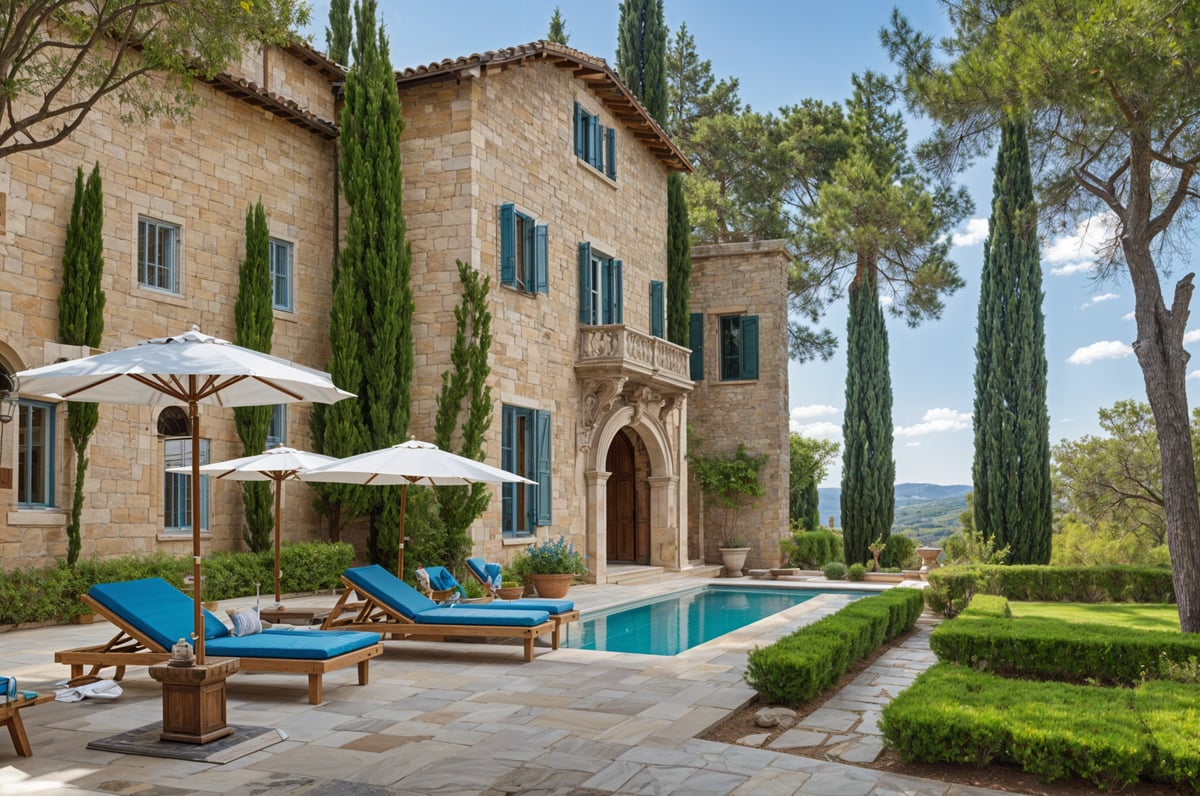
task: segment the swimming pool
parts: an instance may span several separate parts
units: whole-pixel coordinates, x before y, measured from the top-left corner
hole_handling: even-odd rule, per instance
[[[582,649],[672,656],[766,617],[807,601],[825,592],[812,590],[706,586],[665,595],[652,601],[618,607],[584,619],[575,626],[569,626],[565,647]]]

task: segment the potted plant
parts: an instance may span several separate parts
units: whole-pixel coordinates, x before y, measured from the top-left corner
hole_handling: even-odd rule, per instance
[[[583,555],[561,535],[555,540],[549,539],[534,543],[514,556],[511,566],[513,572],[528,577],[540,597],[559,599],[565,596],[574,577],[588,574]]]
[[[496,591],[497,598],[503,600],[512,600],[522,597],[525,587],[519,580],[502,580],[502,584]]]
[[[727,576],[740,575],[750,550],[749,541],[734,529],[732,523],[737,509],[745,498],[763,496],[764,489],[759,479],[759,472],[768,459],[768,455],[752,456],[745,451],[744,445],[739,444],[735,454],[706,456],[689,453],[688,460],[701,491],[710,503],[714,503],[722,507],[721,541],[719,549]],[[699,441],[695,440],[694,449],[698,449]]]

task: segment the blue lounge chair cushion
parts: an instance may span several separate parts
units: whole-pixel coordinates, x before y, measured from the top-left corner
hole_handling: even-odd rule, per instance
[[[575,609],[573,601],[562,599],[536,598],[523,598],[515,600],[470,605],[474,608],[487,609],[496,611],[509,610],[531,610],[544,611],[553,616],[569,612]]]
[[[166,650],[170,650],[179,638],[189,639],[194,629],[194,600],[160,577],[114,583],[93,585],[87,592],[91,597]],[[230,634],[219,618],[202,608],[204,616],[205,640],[221,638]]]
[[[485,607],[473,605],[467,606],[457,605],[439,606],[378,564],[347,569],[343,575],[349,582],[387,607],[414,622],[425,624],[451,624],[507,626],[533,626],[546,622],[549,616],[545,610],[532,611],[511,609],[506,611],[488,610],[480,611]]]
[[[269,629],[247,636],[225,636],[205,643],[208,655],[216,656],[257,658],[307,659],[324,660],[379,643],[380,634],[372,632],[346,631],[287,631]]]
[[[499,588],[502,584],[501,565],[494,563],[488,563],[482,558],[476,557],[466,558],[466,564],[482,582],[488,583],[494,588]]]
[[[505,611],[485,610],[483,606],[448,605],[426,610],[415,615],[414,621],[419,624],[432,624],[519,627],[533,627],[548,621],[550,615],[544,611],[511,610]]]
[[[429,577],[430,585],[433,590],[442,591],[455,590],[464,598],[468,595],[449,570],[444,567],[438,566],[429,566],[424,568]]]

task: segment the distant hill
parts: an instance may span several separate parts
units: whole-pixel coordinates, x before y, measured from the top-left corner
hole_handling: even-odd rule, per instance
[[[950,535],[959,528],[958,515],[966,509],[966,494],[972,491],[972,485],[943,485],[920,483],[902,483],[895,486],[896,508],[893,532],[907,531],[909,535],[924,543],[930,543]],[[819,510],[823,525],[828,525],[829,517],[834,517],[834,526],[840,528],[840,505],[841,489],[837,487],[819,488]]]

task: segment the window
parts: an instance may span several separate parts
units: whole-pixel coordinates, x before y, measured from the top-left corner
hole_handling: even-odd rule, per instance
[[[691,352],[689,360],[690,372],[690,378],[695,381],[703,380],[704,376],[704,326],[702,313],[691,313],[689,321],[689,345]]]
[[[664,282],[657,280],[652,280],[650,284],[650,306],[651,334],[656,337],[663,338],[665,323],[665,297]]]
[[[589,114],[577,101],[574,107],[574,146],[576,156],[584,160],[594,168],[603,173],[612,180],[616,179],[615,150],[616,146],[615,129],[602,127],[598,115]]]
[[[623,323],[623,308],[622,296],[623,288],[623,261],[607,257],[593,250],[590,243],[579,243],[580,325],[617,324]]]
[[[21,400],[18,404],[19,423],[17,505],[26,508],[41,508],[54,506],[55,441],[55,408],[53,404]]]
[[[174,293],[180,293],[179,252],[180,228],[176,225],[145,218],[138,218],[138,253],[139,281],[141,285]]]
[[[269,259],[273,293],[273,305],[276,310],[292,311],[293,307],[292,253],[293,247],[291,243],[271,238],[269,242]]]
[[[722,316],[720,323],[721,380],[749,380],[758,378],[758,316]]]
[[[286,404],[277,404],[272,406],[271,416],[266,438],[266,449],[286,445],[286,430],[287,408]]]
[[[500,206],[501,274],[501,284],[532,294],[548,292],[548,237],[546,225],[537,225],[532,218],[515,210],[514,205],[507,203]]]
[[[550,415],[547,411],[504,405],[502,409],[502,467],[506,470],[538,482],[534,484],[504,484],[502,494],[503,534],[506,538],[531,535],[535,527],[549,525],[551,521],[550,428]]]
[[[166,533],[192,533],[191,475],[164,472],[164,529]],[[192,462],[192,440],[190,436],[183,438],[169,438],[164,440],[164,456],[165,468],[190,466]],[[209,476],[201,476],[199,522],[202,529],[208,527],[208,508]],[[207,464],[209,460],[209,440],[201,439],[200,444],[200,464]]]

